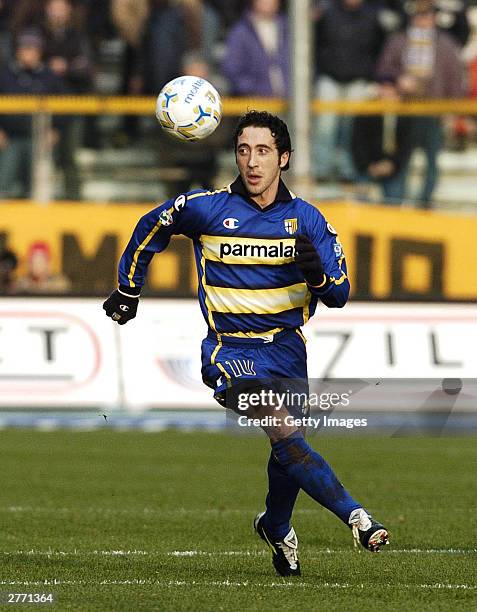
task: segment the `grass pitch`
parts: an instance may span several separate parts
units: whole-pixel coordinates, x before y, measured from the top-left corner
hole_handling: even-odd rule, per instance
[[[0,431],[1,484],[0,489],[0,592],[54,593],[57,601],[47,609],[71,610],[349,610],[477,610],[477,548],[475,470],[477,463],[477,442],[475,438],[312,437],[311,443],[328,459],[347,488],[390,529],[392,544],[378,555],[354,552],[350,533],[334,516],[300,493],[293,522],[299,537],[303,577],[299,579],[286,579],[275,576],[268,552],[251,530],[252,518],[264,505],[268,443],[264,437],[231,436],[224,433],[153,433],[99,431],[90,433],[18,431]]]

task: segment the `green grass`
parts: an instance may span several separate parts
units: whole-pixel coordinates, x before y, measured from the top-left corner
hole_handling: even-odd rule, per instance
[[[39,609],[82,610],[364,610],[477,610],[477,536],[475,475],[477,463],[476,438],[314,437],[311,443],[327,457],[348,489],[391,530],[392,545],[378,555],[354,552],[350,533],[336,518],[300,493],[293,524],[299,536],[303,578],[294,580],[275,577],[269,555],[250,528],[254,514],[262,508],[266,489],[265,467],[269,448],[265,438],[220,434],[168,432],[156,434],[100,431],[91,433],[18,431],[0,431],[0,560],[0,591],[55,592],[57,604]],[[189,556],[170,553],[192,551]],[[56,580],[58,584],[33,584]]]

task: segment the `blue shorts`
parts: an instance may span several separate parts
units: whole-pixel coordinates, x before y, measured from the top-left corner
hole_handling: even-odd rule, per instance
[[[308,391],[307,362],[305,340],[299,328],[280,332],[271,337],[272,341],[257,338],[235,338],[221,336],[219,341],[215,332],[210,331],[202,343],[202,378],[204,383],[214,390],[214,397],[221,405],[233,408],[227,401],[227,391],[241,389],[270,388],[276,390],[283,390],[284,386],[293,390]]]

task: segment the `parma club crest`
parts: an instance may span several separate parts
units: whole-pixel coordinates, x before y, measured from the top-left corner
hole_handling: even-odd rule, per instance
[[[298,227],[297,218],[293,218],[291,219],[285,219],[284,222],[284,227],[286,232],[292,235],[296,233]]]

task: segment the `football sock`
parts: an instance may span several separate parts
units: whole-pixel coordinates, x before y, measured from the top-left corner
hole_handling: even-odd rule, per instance
[[[272,451],[278,461],[285,469],[287,474],[293,477],[299,486],[316,501],[332,512],[347,524],[351,512],[362,506],[353,499],[339,481],[329,465],[320,454],[313,450],[301,435],[292,436],[272,443]]]
[[[272,451],[270,455],[267,469],[268,473],[269,488],[266,500],[266,512],[263,518],[264,525],[273,540],[278,541],[284,539],[291,527],[290,522],[293,509],[300,487],[297,483],[296,479],[288,474],[286,468],[279,464]]]

